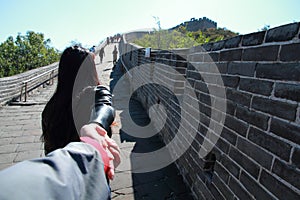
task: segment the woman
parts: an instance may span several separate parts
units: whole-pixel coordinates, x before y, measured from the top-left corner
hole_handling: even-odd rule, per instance
[[[114,110],[111,106],[111,95],[109,90],[105,87],[100,85],[94,61],[95,55],[78,46],[73,46],[68,48],[63,52],[59,63],[57,88],[54,94],[46,106],[42,114],[42,126],[43,132],[41,138],[44,142],[45,155],[59,148],[65,147],[68,143],[80,141],[80,130],[82,126],[88,123],[93,122],[99,125],[107,131],[109,131],[109,128],[114,119]]]
[[[45,151],[46,157],[23,161],[0,172],[0,186],[0,199],[110,199],[110,189],[106,178],[113,179],[114,173],[114,168],[119,164],[120,160],[119,148],[114,141],[107,136],[107,131],[114,119],[114,110],[111,105],[111,95],[109,91],[106,87],[100,86],[96,71],[94,60],[94,55],[84,49],[77,46],[73,46],[66,49],[63,53],[59,64],[58,81],[57,88],[54,94],[46,106],[42,114],[42,125],[43,131],[42,138],[45,143]]]

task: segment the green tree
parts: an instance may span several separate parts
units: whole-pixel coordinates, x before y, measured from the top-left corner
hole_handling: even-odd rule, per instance
[[[174,30],[155,30],[150,34],[145,35],[144,37],[133,41],[140,46],[147,47],[151,47],[155,49],[167,49],[184,48],[188,48],[210,42],[215,42],[221,40],[227,39],[238,35],[238,34],[228,30],[225,28],[220,28],[216,29],[214,28],[192,32],[187,30],[186,26],[179,26],[179,28]]]
[[[265,26],[257,31],[266,31],[270,29],[270,25],[263,25]]]
[[[50,64],[59,60],[60,54],[57,50],[50,46],[51,40],[49,39],[45,39],[43,33],[36,33],[32,31],[28,31],[25,35],[18,34],[15,41],[11,35],[4,43],[0,44],[0,77],[10,76],[19,73],[32,69]]]

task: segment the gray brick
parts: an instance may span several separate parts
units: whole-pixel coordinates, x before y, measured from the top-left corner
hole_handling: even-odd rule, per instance
[[[254,95],[252,102],[252,108],[278,117],[294,121],[296,117],[297,105],[296,103],[290,103],[279,101],[261,97],[255,96]]]
[[[219,188],[218,186],[214,184],[210,184],[209,187],[209,189],[215,199],[225,200],[228,199],[224,197],[223,194],[221,194],[218,188]]]
[[[0,136],[0,146],[10,144],[12,140],[12,138],[8,137],[4,138],[3,139],[2,134],[0,134],[1,138]]]
[[[254,76],[255,68],[256,64],[254,63],[250,63],[234,62],[230,62],[228,66],[228,72],[229,74],[238,75],[249,76],[253,77]]]
[[[293,24],[289,24],[285,25],[270,29],[267,32],[266,38],[266,42],[273,42],[286,41],[290,40],[295,37],[299,30],[299,23],[291,23]]]
[[[299,170],[296,170],[294,166],[290,165],[287,164],[282,162],[277,159],[276,158],[273,167],[272,172],[276,174],[283,179],[297,188],[300,189],[300,174]]]
[[[226,87],[237,88],[238,84],[239,84],[240,78],[239,76],[233,76],[223,75],[221,76],[223,83],[223,85]]]
[[[282,120],[276,118],[272,118],[271,122],[271,126],[270,131],[279,136],[286,139],[291,141],[295,143],[296,144],[300,144],[300,134],[299,136],[300,130],[300,126],[298,126],[294,124],[288,123]]]
[[[256,178],[257,180],[259,173],[260,169],[259,165],[256,164],[252,161],[246,156],[244,155],[238,150],[233,147],[231,147],[230,150],[229,155],[233,161],[234,160],[237,163],[246,171],[252,175],[252,177]]]
[[[245,107],[250,107],[251,97],[251,95],[242,91],[234,90],[236,89],[227,88],[226,92],[226,96],[228,100],[232,100],[233,102],[237,104],[247,106]]]
[[[223,74],[227,74],[228,69],[228,65],[227,62],[221,62],[223,63],[218,62],[220,63],[214,63],[218,69],[219,73]]]
[[[204,44],[201,46],[204,50],[209,51],[211,51],[211,49],[213,45],[213,43],[207,43],[205,44]]]
[[[209,52],[211,53],[204,54],[204,57],[203,62],[217,62],[219,59],[219,53],[217,52]]]
[[[243,55],[242,58],[243,61],[276,61],[278,57],[279,45],[275,45],[273,46],[269,46],[255,47],[244,49]]]
[[[225,50],[220,52],[220,56],[219,61],[241,61],[242,55],[242,49],[236,49],[232,50]]]
[[[231,178],[229,182],[229,186],[230,188],[239,199],[245,200],[250,199],[248,200],[253,199],[251,195],[247,192],[237,180],[233,178]]]
[[[194,183],[194,185],[193,183],[194,188],[198,188],[196,189],[198,193],[199,192],[201,191],[201,192],[204,196],[205,198],[209,199],[213,199],[213,197],[211,193],[208,189],[206,185],[204,185],[206,184],[202,182],[200,178],[198,178]]]
[[[212,98],[216,96],[217,97],[224,98],[225,94],[224,95],[225,91],[225,87],[222,86],[222,87],[218,85],[215,85],[211,84],[211,86],[210,84],[208,88],[209,90],[209,96],[210,94]]]
[[[273,87],[273,82],[269,81],[265,81],[261,80],[246,78],[241,78],[240,82],[239,83],[239,89],[258,94],[262,94],[263,95],[268,96],[271,94]]]
[[[240,137],[239,137],[237,141],[237,148],[260,164],[263,167],[267,169],[270,169],[272,164],[273,156],[269,153],[266,152],[262,147],[258,146],[247,140]]]
[[[238,36],[237,36],[230,38],[226,40],[225,41],[225,48],[234,48],[238,47],[242,38],[242,36],[240,35]]]
[[[263,43],[264,38],[266,31],[260,31],[262,32],[257,32],[249,34],[243,35],[242,44],[242,46],[250,46],[259,45]]]
[[[221,138],[220,137],[217,141],[217,143],[215,145],[220,151],[227,154],[229,151],[229,143],[228,143]]]
[[[237,105],[238,104],[233,101],[227,99],[227,102],[226,113],[233,116],[235,112]]]
[[[226,169],[218,162],[216,162],[214,168],[214,172],[217,173],[217,174],[224,183],[227,183],[229,179],[229,175],[230,176]],[[214,179],[213,180],[214,182]]]
[[[259,78],[263,78],[276,80],[287,81],[300,81],[300,67],[299,63],[263,63],[265,64],[260,63],[257,65],[256,72],[256,76]]]
[[[215,70],[218,66],[217,67],[216,63],[194,63],[191,67],[191,63],[189,66],[189,70],[192,70],[200,74],[200,75],[205,74],[205,76],[208,72],[210,74],[214,74],[218,73],[216,74],[220,73],[216,70]],[[220,69],[222,69],[221,67]]]
[[[4,153],[6,154],[1,154],[0,159],[0,164],[8,164],[6,163],[10,164],[13,163],[14,160],[17,154],[18,153]]]
[[[210,116],[207,116],[203,114],[200,114],[200,123],[206,126],[207,128],[209,126],[210,120]],[[204,110],[201,106],[200,109],[202,112]],[[207,113],[208,114],[210,114],[209,109]]]
[[[18,152],[25,151],[37,150],[41,150],[42,148],[42,143],[25,143],[23,144],[19,144],[17,150]]]
[[[233,145],[235,145],[237,140],[237,135],[232,131],[225,127],[223,129],[220,137],[224,138],[226,140],[232,144]]]
[[[197,92],[196,93],[199,100],[199,102],[206,104],[207,106],[211,106],[211,98],[208,94]],[[209,116],[211,116],[207,113],[210,112],[210,108],[205,108],[205,110],[209,109],[209,110],[208,112],[204,112]]]
[[[14,153],[16,150],[18,145],[16,144],[8,144],[4,145],[1,145],[0,148],[0,156],[1,154],[10,153]]]
[[[21,136],[19,137],[13,138],[12,143],[12,144],[16,144],[29,143],[33,143],[35,139],[35,136]]]
[[[193,71],[189,69],[187,73],[187,77],[193,80],[202,80],[202,78],[199,72],[195,71]]]
[[[241,168],[237,165],[229,158],[225,155],[224,155],[219,159],[221,160],[219,160],[222,165],[228,170],[230,174],[237,178],[239,177],[240,169]]]
[[[220,50],[223,48],[224,48],[225,42],[224,40],[220,40],[222,41],[214,42],[212,46],[211,51],[215,51]]]
[[[213,181],[213,182],[220,191],[225,198],[226,200],[231,199],[233,199],[234,195],[233,193],[225,182],[221,180],[220,179],[218,176],[214,176]],[[217,197],[216,199],[218,199]]]
[[[291,146],[283,141],[268,134],[259,130],[254,128],[250,128],[248,135],[249,140],[250,140],[263,148],[275,154],[279,157],[287,161],[288,161],[290,156],[291,150]]]
[[[295,148],[294,152],[293,152],[291,160],[292,160],[293,165],[295,165],[299,170],[300,168],[300,148]]]
[[[270,193],[263,189],[259,183],[244,172],[242,172],[240,178],[241,183],[242,183],[251,194],[252,195],[253,195],[255,199],[275,199],[274,197],[270,195]]]
[[[299,55],[300,49],[300,43],[295,43],[297,44],[290,44],[284,45],[281,47],[280,56],[280,60],[283,61],[299,61],[300,59],[300,53]]]
[[[188,57],[188,61],[191,62],[203,62],[204,56],[205,53],[197,53],[193,54],[190,54]]]
[[[300,85],[298,84],[279,83],[278,83],[276,83],[275,86],[275,96],[278,97],[291,100],[300,102]]]
[[[256,111],[252,111],[245,107],[239,106],[238,104],[236,111],[236,116],[238,119],[242,119],[242,120],[258,127],[264,130],[266,130],[268,127],[268,121],[270,117],[261,113],[259,113]]]
[[[247,128],[248,130],[248,125],[244,122],[229,115],[227,115],[225,121],[225,126],[235,131],[240,135],[244,137],[246,136]]]
[[[294,200],[299,198],[299,194],[298,194],[295,192],[288,186],[284,184],[279,180],[266,171],[264,169],[261,174],[260,180],[259,180],[261,184],[265,187],[278,198],[281,199],[290,200]]]

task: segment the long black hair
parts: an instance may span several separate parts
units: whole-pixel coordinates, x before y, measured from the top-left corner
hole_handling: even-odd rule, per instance
[[[99,84],[98,78],[94,61],[94,55],[83,48],[77,46],[73,46],[66,49],[62,54],[59,63],[57,87],[54,94],[45,107],[42,114],[42,126],[43,132],[41,138],[44,143],[45,155],[59,148],[62,148],[71,142],[80,141],[78,129],[84,123],[88,121],[90,110],[91,102],[80,103],[82,94],[91,91],[93,87]],[[81,122],[77,123],[75,119],[77,115],[81,115]],[[79,109],[81,113],[76,113]]]

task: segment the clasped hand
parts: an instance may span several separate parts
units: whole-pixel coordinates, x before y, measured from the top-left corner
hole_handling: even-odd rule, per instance
[[[120,151],[119,147],[116,142],[112,139],[108,137],[106,130],[97,124],[95,123],[91,123],[86,125],[85,125],[81,128],[80,132],[80,136],[83,137],[89,137],[94,139],[99,142],[99,143],[106,151],[110,161],[109,162],[109,168],[107,173],[108,179],[113,180],[115,172],[115,168],[119,165],[121,161],[120,156]]]

